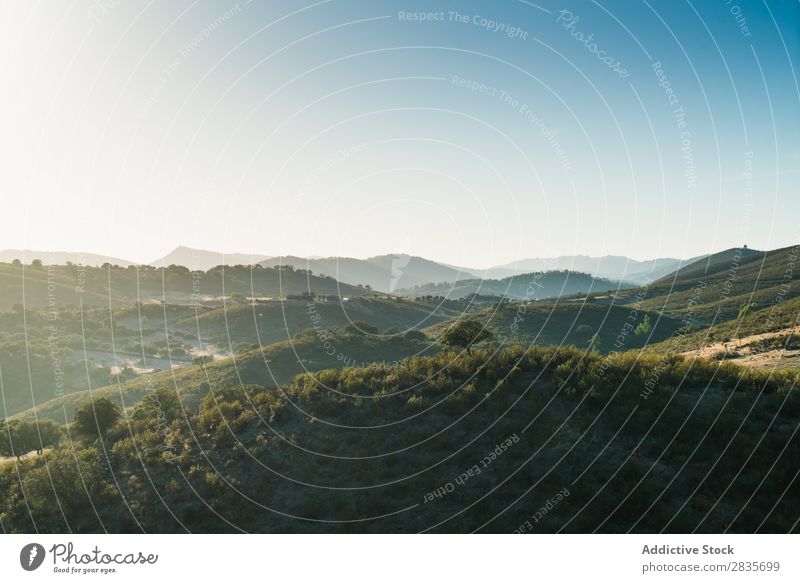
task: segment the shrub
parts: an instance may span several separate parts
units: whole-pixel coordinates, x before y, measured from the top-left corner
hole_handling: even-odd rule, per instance
[[[120,408],[109,400],[105,398],[98,399],[89,401],[81,405],[75,412],[73,422],[74,430],[80,435],[88,437],[96,437],[104,435],[117,421],[121,415]]]
[[[492,339],[493,335],[481,323],[475,320],[463,320],[455,324],[448,329],[442,337],[442,343],[449,347],[466,349],[467,353],[471,355],[471,350],[474,345],[486,340]]]
[[[408,331],[404,334],[404,337],[409,340],[415,340],[424,341],[428,339],[427,335],[421,331],[412,329]]]
[[[345,326],[344,330],[345,334],[362,336],[367,335],[376,335],[379,333],[377,328],[363,321],[355,321]]]

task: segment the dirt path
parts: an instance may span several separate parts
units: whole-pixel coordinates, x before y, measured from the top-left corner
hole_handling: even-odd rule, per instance
[[[800,349],[781,349],[759,350],[756,344],[763,340],[790,335],[796,336],[800,333],[800,329],[796,327],[790,327],[779,331],[756,334],[724,342],[718,342],[707,345],[699,349],[684,352],[685,357],[718,358],[721,353],[726,353],[730,355],[725,359],[749,366],[768,368],[791,368],[800,367]]]
[[[36,451],[32,451],[20,456],[20,459],[27,459],[38,455]],[[16,461],[14,457],[6,457],[0,456],[0,464]]]

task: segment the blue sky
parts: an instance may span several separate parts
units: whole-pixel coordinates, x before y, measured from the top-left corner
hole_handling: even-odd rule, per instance
[[[688,257],[746,243],[755,248],[774,248],[800,242],[800,94],[796,75],[800,10],[797,2],[436,2],[164,2],[145,4],[123,0],[95,0],[54,6],[15,6],[3,26],[3,70],[12,90],[3,95],[4,212],[0,220],[0,247],[93,251],[147,262],[179,244],[220,250],[272,254],[369,256],[389,252],[408,252],[455,264],[483,267],[525,257],[570,254]]]

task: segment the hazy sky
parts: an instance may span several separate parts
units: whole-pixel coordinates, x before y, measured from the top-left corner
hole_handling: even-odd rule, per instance
[[[4,3],[0,36],[2,139],[0,247],[91,251],[147,262],[180,244],[234,253],[365,256],[403,251],[459,265],[482,267],[526,257],[571,254],[686,257],[747,243],[754,248],[774,248],[800,242],[800,94],[798,90],[800,10],[798,2],[697,1],[533,2],[518,0],[473,2],[289,1],[250,2],[96,0]]]

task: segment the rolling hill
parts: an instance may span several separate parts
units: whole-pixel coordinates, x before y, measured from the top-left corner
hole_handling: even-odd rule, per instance
[[[196,407],[209,392],[240,384],[269,389],[288,382],[298,373],[346,367],[364,367],[376,363],[395,363],[407,357],[437,353],[440,347],[423,338],[402,334],[388,337],[372,336],[340,331],[321,333],[309,331],[293,339],[275,343],[250,350],[220,361],[195,364],[179,369],[153,373],[120,383],[78,391],[42,402],[13,416],[18,419],[51,419],[62,424],[69,422],[75,409],[81,404],[95,398],[106,398],[125,408],[134,407],[146,397],[161,389],[176,393],[183,407]]]
[[[196,317],[191,316],[177,322],[175,326],[185,330],[199,330],[201,336],[211,342],[230,347],[236,343],[267,344],[288,339],[308,328],[323,329],[340,329],[355,321],[362,321],[378,328],[381,332],[389,328],[397,328],[397,333],[428,326],[459,315],[470,306],[462,305],[460,310],[456,307],[398,299],[364,296],[352,298],[345,302],[335,301],[320,301],[311,303],[300,300],[290,300],[282,302],[265,302],[254,305],[240,305],[208,311]]]
[[[694,282],[699,278],[707,277],[731,269],[736,269],[758,259],[763,259],[768,255],[764,252],[747,248],[731,248],[707,256],[691,262],[655,281],[654,286],[662,286],[668,283],[676,285],[683,285]]]
[[[354,321],[379,329],[375,340],[401,338],[405,332],[447,320],[475,306],[451,301],[446,305],[400,299],[365,296],[353,298],[346,302],[297,300],[271,301],[254,304],[235,304],[215,308],[167,304],[146,304],[110,311],[101,307],[59,311],[55,336],[46,310],[0,313],[0,380],[2,384],[2,414],[11,415],[62,396],[64,402],[73,402],[71,394],[116,383],[114,373],[123,372],[122,382],[135,373],[157,375],[157,371],[185,367],[198,357],[224,359],[251,351],[255,348],[308,335],[310,331],[318,336],[339,334]],[[381,344],[377,342],[375,360],[389,359],[391,347],[399,348],[398,357],[405,356],[403,344]],[[295,366],[297,357],[283,351],[275,367]],[[362,353],[359,358],[367,362],[373,357]],[[56,373],[59,379],[58,386],[53,383]]]
[[[0,263],[0,310],[10,309],[15,303],[29,307],[95,305],[127,306],[136,302],[165,301],[172,303],[196,303],[226,295],[236,294],[275,297],[307,292],[326,295],[358,296],[371,294],[369,290],[338,282],[331,278],[318,276],[291,269],[232,267],[193,272],[182,266],[163,269],[146,266],[115,267],[103,268],[60,265],[34,267]]]
[[[473,294],[494,295],[505,298],[524,300],[538,300],[571,295],[608,291],[631,287],[631,284],[593,277],[584,273],[564,271],[549,271],[545,272],[522,274],[498,280],[486,279],[472,279],[436,284],[427,284],[405,289],[399,289],[398,293],[413,297],[439,296],[449,298],[462,298]]]
[[[498,272],[503,273],[502,278],[511,274],[505,273],[510,270],[517,273],[563,270],[582,272],[596,277],[629,282],[638,284],[655,280],[699,259],[699,257],[686,260],[671,258],[663,258],[641,261],[622,256],[610,256],[594,257],[583,255],[570,255],[551,258],[533,258],[523,259],[507,264],[494,267],[489,270],[489,275]]]
[[[265,255],[238,253],[226,253],[192,248],[184,246],[178,246],[163,257],[153,260],[148,264],[154,267],[168,267],[172,265],[183,266],[191,270],[207,271],[218,266],[253,265],[270,258]]]
[[[734,249],[714,254],[642,288],[592,292],[588,297],[567,297],[555,302],[544,300],[473,302],[475,292],[523,294],[565,294],[597,285],[598,280],[584,274],[546,273],[495,281],[463,281],[453,286],[458,299],[382,297],[365,290],[291,268],[218,268],[203,273],[199,279],[186,269],[42,267],[24,266],[24,289],[21,266],[0,263],[0,278],[6,310],[24,301],[29,309],[0,313],[0,361],[6,415],[10,415],[57,397],[106,385],[118,369],[126,369],[124,377],[187,364],[202,354],[222,358],[293,338],[305,330],[340,331],[353,321],[361,321],[393,335],[412,329],[423,329],[435,339],[466,313],[487,325],[498,342],[528,345],[574,345],[606,353],[642,348],[654,352],[694,352],[735,340],[741,346],[761,346],[764,333],[790,337],[800,314],[800,296],[790,280],[798,255],[798,246],[766,252]],[[322,298],[244,300],[251,284],[267,297],[288,290],[306,291],[309,284]],[[224,303],[215,295],[209,305],[189,303],[198,283],[203,292],[233,294]],[[769,346],[767,362],[779,367],[792,366],[792,359],[781,360],[780,346]],[[57,339],[53,342],[48,314],[56,316]],[[428,286],[413,293],[440,292],[439,286]],[[58,391],[53,382],[55,369],[60,372]],[[344,290],[353,295],[343,298],[335,293]],[[751,362],[754,348],[743,351]],[[604,289],[617,283],[600,280]],[[163,295],[174,303],[159,303]],[[109,278],[113,292],[109,307]],[[83,291],[75,292],[80,277]]]
[[[93,267],[99,267],[106,263],[126,267],[135,263],[133,262],[118,258],[95,253],[77,252],[62,252],[29,250],[8,249],[0,251],[0,263],[10,263],[16,259],[24,263],[29,264],[35,260],[40,260],[46,265],[64,265],[69,262],[78,265],[83,265]]]
[[[475,276],[454,267],[449,266],[426,259],[405,254],[391,254],[362,259],[343,257],[309,258],[309,259],[291,256],[283,257],[274,257],[260,263],[265,266],[291,265],[298,269],[307,269],[316,274],[332,277],[337,280],[355,285],[367,285],[375,290],[388,293],[400,289],[428,283],[448,282]]]
[[[641,261],[621,256],[592,257],[583,255],[568,255],[550,258],[527,258],[506,264],[483,268],[465,268],[406,254],[390,254],[361,259],[346,257],[322,257],[276,256],[253,253],[224,253],[217,251],[178,246],[167,254],[148,263],[153,267],[183,266],[191,270],[207,271],[218,266],[254,265],[259,264],[269,267],[288,264],[298,269],[310,269],[314,274],[328,276],[348,284],[367,286],[386,293],[402,288],[407,288],[428,283],[440,283],[465,279],[500,279],[532,272],[549,271],[570,271],[586,273],[597,277],[639,284],[657,279],[700,258],[684,260],[665,258]],[[11,250],[0,251],[0,263],[19,259],[29,263],[34,259],[41,259],[46,264],[63,265],[68,262],[97,267],[107,263],[126,267],[135,263],[122,259],[91,253],[76,252],[71,253],[23,250]]]
[[[668,339],[680,329],[680,322],[668,317],[642,311],[630,306],[618,306],[595,303],[550,302],[533,302],[527,304],[507,303],[470,314],[465,317],[479,321],[494,335],[496,341],[508,344],[547,346],[574,345],[586,349],[591,348],[602,353],[619,352],[641,348],[647,345]],[[453,319],[430,326],[423,331],[433,338],[438,338],[457,320]],[[648,325],[634,331],[644,320],[647,315]]]
[[[787,326],[797,326],[800,302],[791,280],[800,247],[763,252],[728,250],[696,262],[646,286],[551,300],[498,301],[476,307],[470,300],[408,299],[370,295],[316,299],[262,300],[219,307],[160,304],[134,305],[113,311],[113,324],[98,308],[85,312],[94,338],[125,337],[131,330],[160,328],[169,339],[214,341],[234,349],[232,358],[196,363],[50,399],[11,418],[16,423],[48,418],[66,425],[78,406],[104,397],[125,408],[125,416],[100,440],[70,432],[70,440],[48,452],[0,465],[0,517],[7,532],[30,532],[33,520],[40,532],[94,531],[225,532],[591,532],[786,532],[796,525],[798,443],[795,437],[800,406],[797,370],[762,370],[704,356],[703,349],[728,338],[757,337],[766,350],[800,346]],[[481,321],[495,337],[469,354],[441,349],[434,341],[455,322],[464,317]],[[45,322],[43,311],[3,314],[9,342]],[[90,476],[88,492],[75,486],[76,463],[82,476]],[[358,318],[387,331],[361,329],[348,324]],[[260,268],[280,275],[309,277],[298,270]],[[531,519],[548,501],[554,508],[536,521]],[[63,505],[55,504],[51,479]]]
[[[795,375],[751,371],[728,363],[628,354],[606,357],[570,348],[540,348],[525,352],[519,347],[457,356],[452,352],[408,359],[397,365],[378,365],[301,374],[276,391],[250,385],[250,375],[227,386],[224,379],[213,379],[214,390],[193,407],[184,387],[175,395],[164,389],[132,409],[100,439],[75,434],[59,448],[0,467],[0,514],[5,532],[69,532],[394,532],[569,532],[643,533],[722,532],[790,532],[800,511],[796,477],[800,446],[794,437],[800,408]],[[642,398],[645,385],[656,376],[658,380]],[[204,381],[199,375],[180,387]]]
[[[800,295],[800,287],[792,284],[797,260],[800,255],[800,245],[765,252],[745,249],[729,249],[704,258],[656,281],[643,289],[644,298],[641,302],[643,309],[664,314],[703,327],[728,321],[737,318],[744,306],[748,306],[748,311],[758,311]],[[616,294],[615,302],[630,302],[643,291],[626,290]]]

